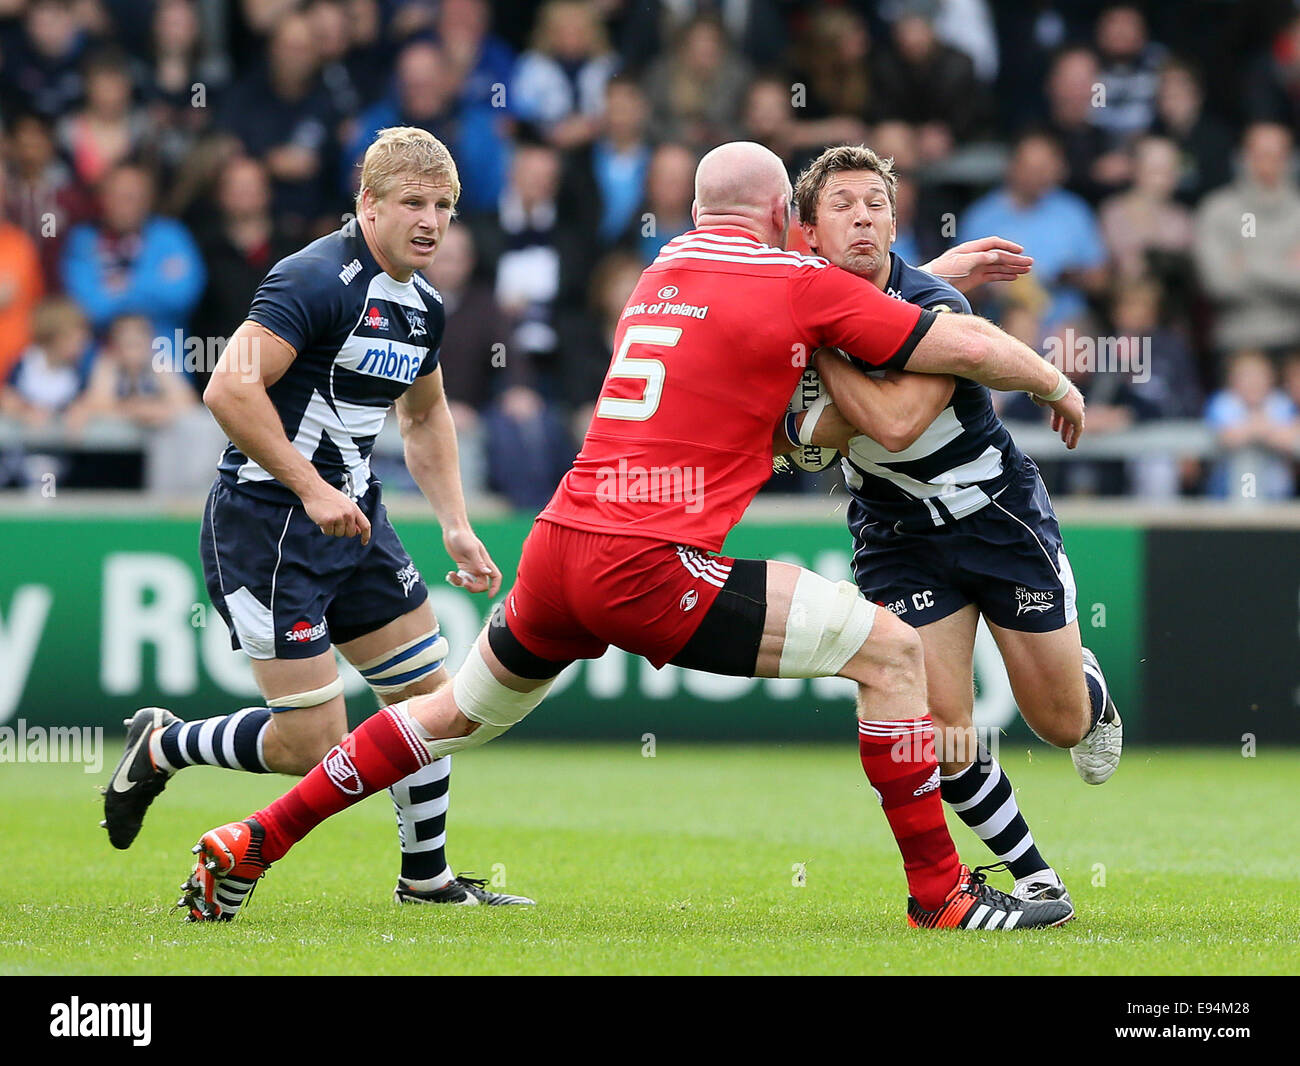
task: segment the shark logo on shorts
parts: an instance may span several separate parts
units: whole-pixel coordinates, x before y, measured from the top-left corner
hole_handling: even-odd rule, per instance
[[[405,595],[409,597],[409,594],[412,589],[420,580],[420,574],[413,561],[395,572],[398,582],[402,585]]]
[[[1017,605],[1017,617],[1027,613],[1044,613],[1052,610],[1054,606],[1054,591],[1050,590],[1042,591],[1031,590],[1023,587],[1017,587],[1015,592]]]

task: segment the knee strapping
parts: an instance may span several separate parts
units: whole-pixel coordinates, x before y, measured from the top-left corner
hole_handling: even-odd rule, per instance
[[[267,699],[265,704],[275,712],[297,709],[304,709],[323,704],[342,694],[344,690],[344,683],[340,677],[336,677],[331,683],[316,689]]]
[[[453,681],[453,691],[457,707],[466,718],[480,724],[473,732],[463,737],[434,739],[426,743],[430,753],[435,757],[451,754],[468,748],[480,746],[509,730],[541,703],[553,684],[553,679],[526,693],[510,689],[495,678],[475,642]]]
[[[779,669],[779,677],[808,677],[835,676],[854,656],[869,636],[874,622],[877,606],[864,598],[855,585],[847,581],[834,582],[805,569],[799,575],[791,601]]]
[[[389,702],[388,698],[437,671],[443,665],[450,647],[438,629],[434,630],[399,646],[374,659],[358,664],[357,669],[383,704]]]

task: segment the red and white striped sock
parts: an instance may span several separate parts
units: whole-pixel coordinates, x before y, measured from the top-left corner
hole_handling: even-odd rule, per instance
[[[960,861],[946,826],[940,791],[940,773],[934,750],[933,723],[928,716],[913,719],[859,722],[860,758],[867,777],[876,792],[902,855],[910,893],[927,911],[940,907],[958,881]]]
[[[387,788],[429,763],[432,758],[401,703],[378,711],[342,740],[296,786],[253,817],[267,831],[261,853],[266,862],[275,862],[322,821],[376,792]]]

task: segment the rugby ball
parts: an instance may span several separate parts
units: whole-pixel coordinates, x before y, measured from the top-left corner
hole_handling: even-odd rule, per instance
[[[808,366],[804,370],[788,406],[789,413],[798,413],[806,410],[828,393],[814,366]],[[825,469],[834,463],[840,456],[836,449],[809,444],[800,446],[788,457],[801,469],[811,472],[817,472]]]

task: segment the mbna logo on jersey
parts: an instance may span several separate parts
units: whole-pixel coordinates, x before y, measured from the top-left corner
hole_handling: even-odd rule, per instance
[[[364,319],[364,324],[369,328],[377,331],[382,330],[387,330],[389,327],[389,319],[381,314],[377,306],[372,305],[368,310]]]

